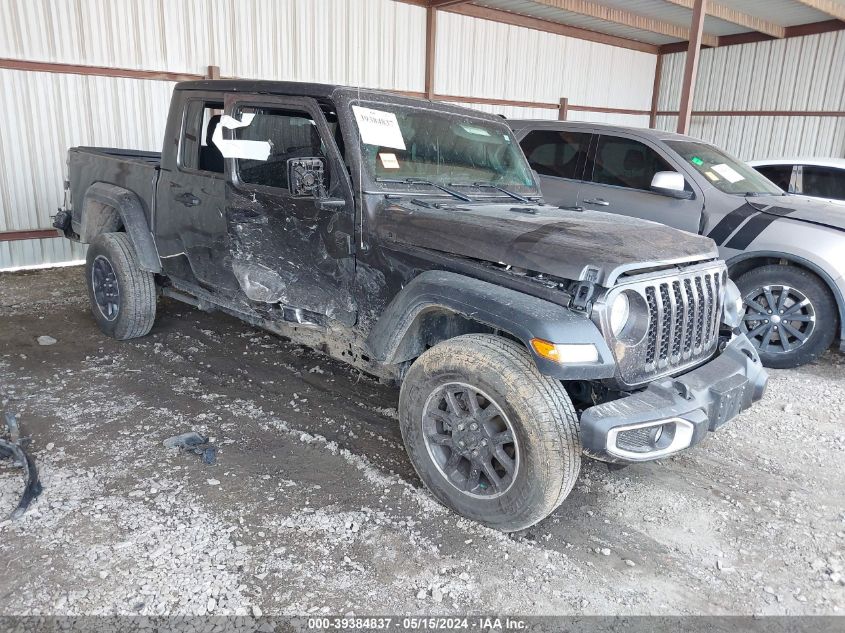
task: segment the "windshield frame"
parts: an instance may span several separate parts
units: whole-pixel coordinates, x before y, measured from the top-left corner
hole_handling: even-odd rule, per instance
[[[477,179],[456,177],[452,178],[437,179],[419,174],[410,178],[427,179],[438,184],[457,190],[462,194],[471,196],[473,200],[509,199],[513,202],[518,202],[502,191],[498,191],[487,184],[495,184],[526,198],[535,204],[542,196],[539,184],[512,130],[505,123],[469,109],[434,103],[422,102],[397,96],[395,100],[387,95],[349,91],[342,105],[341,129],[346,137],[346,161],[352,171],[353,178],[368,193],[442,197],[450,197],[448,193],[421,182],[402,183],[382,181],[374,172],[373,166],[365,157],[364,146],[352,106],[392,111],[398,108],[432,112],[450,118],[458,117],[494,128],[507,136],[518,157],[522,161],[531,184],[524,185],[488,180],[480,187],[468,182]],[[407,176],[397,175],[398,180]],[[453,185],[452,180],[460,184]]]
[[[743,197],[759,195],[766,195],[779,196],[787,193],[748,164],[715,145],[691,138],[670,138],[662,141],[686,168],[692,170],[703,182],[724,194]],[[721,162],[715,165],[724,165],[730,170],[742,176],[742,180],[736,182],[748,181],[748,186],[738,187],[737,191],[721,186],[726,183],[731,184],[725,177],[717,173],[718,180],[714,180],[706,175],[706,171],[712,171],[712,167],[708,168],[693,162],[687,155],[703,154],[707,152],[714,152],[719,155]],[[760,190],[758,185],[770,185],[771,191]],[[677,146],[681,144],[691,146],[692,152]]]

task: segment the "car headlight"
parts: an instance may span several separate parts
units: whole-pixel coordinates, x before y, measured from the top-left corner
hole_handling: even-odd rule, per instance
[[[743,298],[737,286],[732,280],[728,279],[725,289],[725,300],[722,318],[722,322],[729,327],[733,329],[737,328],[741,325],[745,310]]]
[[[630,303],[627,294],[623,292],[618,295],[613,301],[610,307],[610,312],[609,321],[612,333],[616,338],[620,335],[628,322],[630,315]]]

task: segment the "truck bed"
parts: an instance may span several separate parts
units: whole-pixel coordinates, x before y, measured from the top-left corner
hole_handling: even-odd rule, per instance
[[[93,183],[105,183],[125,189],[135,194],[141,202],[148,224],[152,229],[152,211],[154,207],[156,185],[159,173],[161,158],[160,152],[155,152],[105,147],[82,147],[70,148],[68,155],[68,169],[69,199],[72,215],[74,230],[78,232],[78,224],[86,192]]]

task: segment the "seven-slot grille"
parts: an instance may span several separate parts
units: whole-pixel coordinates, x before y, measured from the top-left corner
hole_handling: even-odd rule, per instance
[[[638,354],[627,354],[620,360],[620,371],[623,381],[629,385],[641,384],[657,376],[672,373],[691,365],[712,354],[718,341],[723,299],[723,291],[727,278],[725,268],[701,269],[674,277],[651,280],[632,285],[630,289],[639,293],[645,300],[649,314],[649,323],[646,336],[638,346]]]

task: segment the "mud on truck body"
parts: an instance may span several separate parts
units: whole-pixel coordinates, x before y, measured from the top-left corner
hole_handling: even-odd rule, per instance
[[[56,216],[56,226],[69,238],[89,244],[85,273],[94,317],[104,332],[121,340],[146,335],[153,325],[158,294],[230,314],[401,385],[399,408],[402,436],[416,472],[438,500],[464,516],[505,531],[526,528],[547,516],[567,497],[578,475],[582,455],[616,464],[654,460],[691,447],[762,396],[767,378],[751,343],[739,332],[741,301],[712,240],[641,220],[547,205],[515,138],[500,119],[470,110],[374,91],[312,84],[225,80],[182,83],[175,87],[162,154],[98,148],[72,148],[69,153],[69,204]]]

